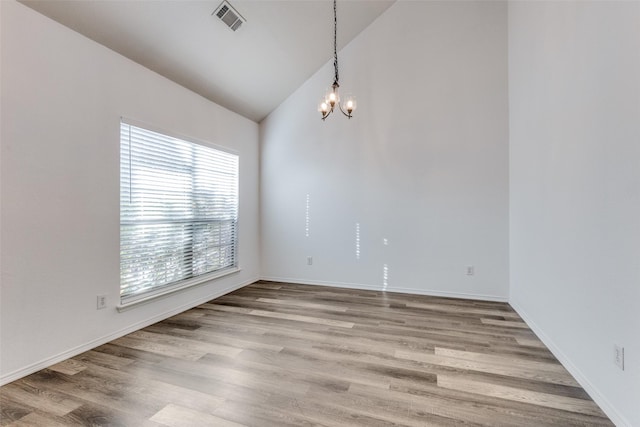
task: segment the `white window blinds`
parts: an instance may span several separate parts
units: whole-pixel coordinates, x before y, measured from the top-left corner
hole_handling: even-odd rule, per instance
[[[172,137],[121,122],[120,239],[121,304],[187,284],[188,280],[205,274],[237,266],[238,168],[238,156],[222,151]]]

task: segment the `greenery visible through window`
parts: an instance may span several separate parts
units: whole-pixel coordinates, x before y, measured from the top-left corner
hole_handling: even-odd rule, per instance
[[[191,284],[190,279],[209,273],[237,267],[238,171],[238,156],[202,145],[172,137],[121,122],[120,179],[120,250],[121,302],[125,303],[173,288]]]

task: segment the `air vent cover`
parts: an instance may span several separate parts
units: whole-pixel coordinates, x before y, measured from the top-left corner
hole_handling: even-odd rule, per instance
[[[215,9],[212,15],[214,15],[222,21],[231,29],[235,32],[246,20],[225,0]]]

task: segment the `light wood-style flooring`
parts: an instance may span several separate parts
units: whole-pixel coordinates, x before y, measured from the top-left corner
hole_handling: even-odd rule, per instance
[[[519,317],[508,304],[268,282],[258,282],[0,388],[1,426],[167,426],[171,427],[230,426],[519,426],[611,426],[611,422]]]

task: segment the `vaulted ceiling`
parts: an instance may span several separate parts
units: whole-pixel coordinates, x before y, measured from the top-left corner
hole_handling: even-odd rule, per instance
[[[235,33],[213,14],[222,0],[136,1],[21,0],[24,4],[220,105],[258,122],[266,116],[333,56],[333,5],[331,0],[230,0],[230,4],[247,20]],[[338,48],[343,47],[393,4],[396,0],[338,0]],[[326,76],[329,85],[332,76]]]

